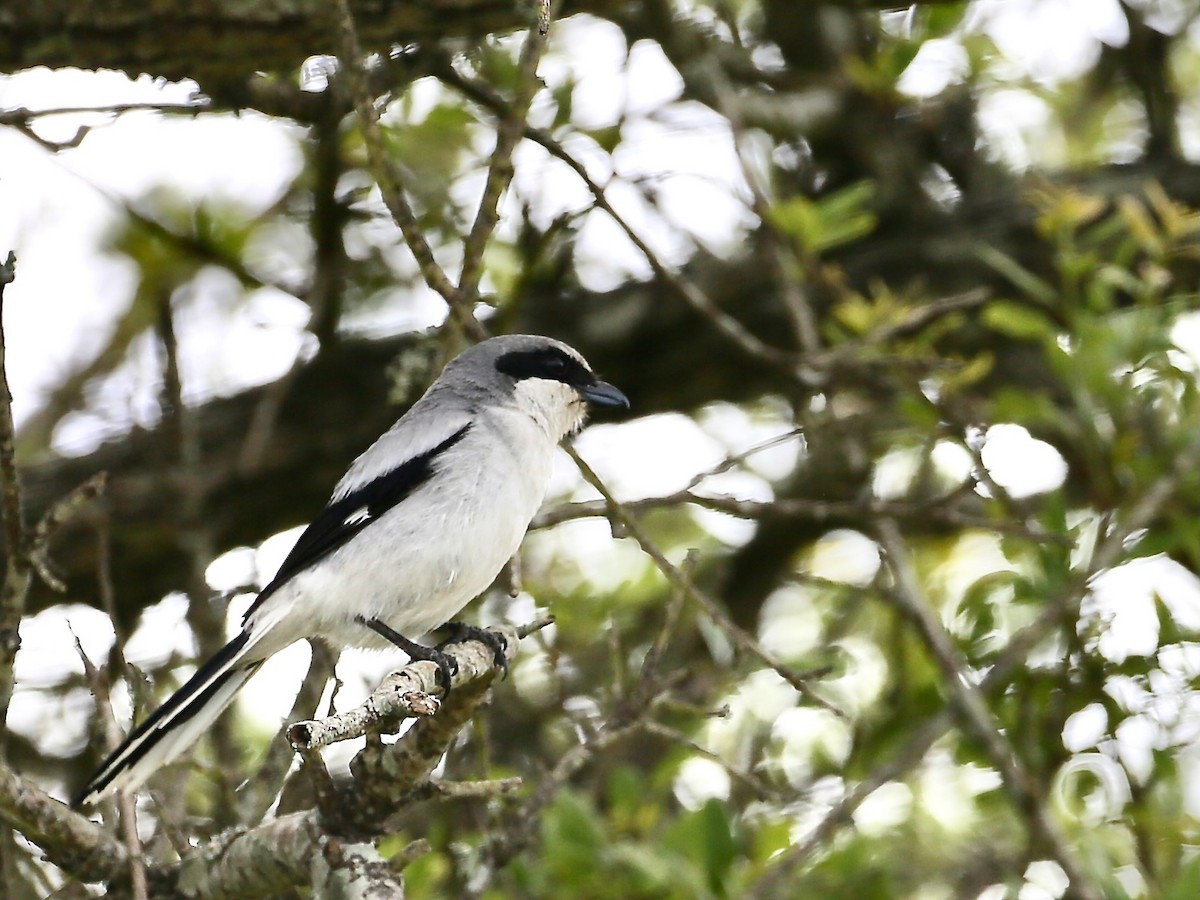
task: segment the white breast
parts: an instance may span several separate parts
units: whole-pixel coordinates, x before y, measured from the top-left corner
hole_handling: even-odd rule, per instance
[[[320,636],[335,646],[382,646],[382,639],[356,621],[356,616],[377,617],[402,634],[415,639],[448,621],[488,587],[519,546],[530,521],[544,498],[556,443],[529,414],[509,408],[480,414],[463,440],[439,459],[433,478],[317,566],[299,573],[264,603],[250,627],[263,636],[259,644],[267,653],[303,637]],[[271,634],[262,633],[271,622]]]

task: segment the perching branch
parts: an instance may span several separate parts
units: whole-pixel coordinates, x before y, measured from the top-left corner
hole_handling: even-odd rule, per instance
[[[371,896],[363,884],[388,884],[393,893],[373,896],[396,896],[400,884],[395,868],[376,851],[372,840],[385,832],[387,820],[407,805],[428,800],[499,796],[520,786],[515,778],[465,786],[429,779],[428,775],[482,700],[496,670],[491,648],[479,641],[467,640],[443,648],[458,664],[450,695],[441,706],[433,696],[441,691],[433,663],[414,661],[393,675],[356,710],[323,719],[298,723],[287,731],[294,746],[309,752],[326,744],[394,724],[414,710],[395,689],[407,685],[406,695],[418,694],[437,714],[424,718],[393,745],[369,743],[352,764],[353,782],[331,785],[333,806],[278,817],[254,828],[232,828],[171,864],[151,868],[148,873],[152,891],[190,898],[275,896],[295,888],[312,886],[314,893],[357,884],[353,891],[335,896]],[[550,622],[541,620],[523,628],[503,626],[492,629],[507,641],[506,658],[514,658],[520,639]],[[120,867],[114,864],[100,878],[114,877]],[[116,844],[116,858],[123,860],[124,848]]]
[[[438,668],[431,662],[417,661],[390,675],[358,706],[351,710],[320,719],[297,722],[287,729],[288,740],[295,751],[310,751],[372,732],[388,731],[404,719],[437,715],[440,705],[437,697],[445,692],[437,678]],[[469,640],[443,648],[458,662],[458,669],[452,677],[452,691],[488,675],[494,670],[493,651],[481,641]],[[522,633],[512,626],[496,626],[489,629],[505,641],[505,657],[510,661],[515,658]]]

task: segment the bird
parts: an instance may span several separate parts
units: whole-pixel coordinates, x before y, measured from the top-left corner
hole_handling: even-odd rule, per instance
[[[193,746],[267,658],[300,639],[319,638],[333,648],[399,646],[413,658],[437,662],[444,691],[449,689],[450,661],[446,655],[413,640],[441,628],[487,588],[517,550],[548,489],[554,451],[561,440],[582,428],[590,406],[629,408],[629,401],[619,389],[599,379],[581,354],[566,344],[544,336],[511,334],[484,339],[450,361],[422,397],[348,467],[323,510],[306,527],[276,573],[248,608],[238,633],[144,721],[104,761],[74,800],[76,807],[92,804],[118,790],[136,790],[149,776]],[[472,636],[493,633],[451,623]],[[493,643],[500,664],[503,650]]]

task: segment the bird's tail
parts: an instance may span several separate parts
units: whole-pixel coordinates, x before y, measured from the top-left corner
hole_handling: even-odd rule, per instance
[[[177,691],[134,730],[104,762],[75,800],[75,806],[96,802],[117,789],[131,789],[140,785],[158,768],[168,763],[193,745],[232,701],[237,692],[261,665],[262,659],[245,660],[250,645],[250,635],[243,631],[214,655]]]

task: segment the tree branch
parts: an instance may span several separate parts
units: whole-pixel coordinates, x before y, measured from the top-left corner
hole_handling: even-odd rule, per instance
[[[316,750],[336,742],[359,737],[370,732],[387,731],[406,718],[435,716],[441,706],[437,698],[445,692],[438,680],[438,668],[431,662],[417,661],[390,675],[358,706],[351,710],[320,719],[297,722],[287,729],[288,740],[295,751]],[[451,654],[459,665],[451,680],[453,690],[489,675],[495,668],[493,650],[481,641],[469,640],[442,648]],[[487,629],[505,641],[505,657],[510,660],[515,658],[520,643],[520,632],[512,626],[496,626]]]
[[[106,881],[127,877],[129,865],[128,855],[124,846],[104,829],[9,770],[6,766],[0,766],[0,819],[38,845],[51,862],[82,881]]]
[[[639,522],[624,509],[590,467],[568,443],[565,448],[587,482],[599,491],[608,505],[613,517],[623,525],[668,581],[694,601],[717,626],[728,636],[740,651],[766,665],[811,702],[844,719],[844,714],[814,691],[803,676],[782,663],[764,649],[753,637],[737,626],[715,600],[697,586],[687,574],[668,560],[649,538]]]
[[[463,248],[463,262],[458,288],[461,295],[468,298],[477,296],[479,283],[484,270],[484,256],[488,241],[499,219],[499,203],[513,176],[512,153],[519,139],[526,131],[530,104],[538,88],[537,67],[547,45],[550,22],[557,4],[554,0],[536,0],[536,21],[527,34],[517,67],[517,89],[498,125],[495,147],[490,160],[486,180],[477,215]]]
[[[14,688],[14,663],[20,644],[19,628],[33,580],[33,572],[29,551],[29,538],[25,526],[22,493],[15,463],[15,437],[12,413],[12,398],[7,379],[4,325],[4,289],[15,280],[16,256],[11,250],[0,268],[0,509],[3,519],[3,546],[7,565],[0,594],[0,766],[8,763],[8,731],[6,720]],[[0,883],[18,884],[18,876],[15,867],[15,844],[11,832],[0,833]]]
[[[427,285],[444,298],[455,319],[472,340],[478,341],[486,338],[486,332],[475,317],[472,308],[473,296],[464,293],[453,284],[436,258],[422,231],[416,214],[407,198],[402,173],[386,151],[378,114],[369,90],[363,51],[359,38],[355,17],[348,0],[338,0],[342,38],[340,59],[352,93],[371,171],[378,184],[385,204],[414,258]]]
[[[894,522],[884,517],[876,529],[895,583],[888,593],[906,616],[916,625],[923,641],[942,673],[942,682],[967,731],[978,740],[997,769],[1017,804],[1025,811],[1033,831],[1044,840],[1069,879],[1074,895],[1083,900],[1102,900],[1104,894],[1048,812],[1035,782],[1004,735],[966,664],[925,596],[903,540]]]

